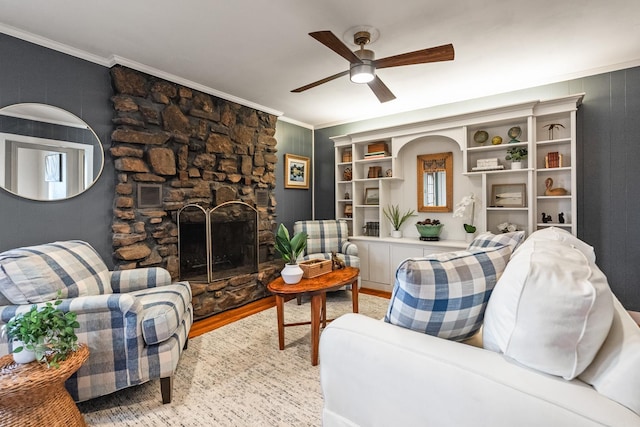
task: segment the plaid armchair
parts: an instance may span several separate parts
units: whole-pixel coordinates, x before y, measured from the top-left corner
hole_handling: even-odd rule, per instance
[[[348,241],[348,226],[346,221],[342,220],[308,220],[294,222],[294,234],[301,232],[306,232],[308,236],[306,249],[303,255],[303,260],[316,259],[331,259],[331,252],[335,251],[338,257],[345,261],[346,266],[359,267],[360,263],[357,246],[355,244]]]
[[[186,346],[189,331],[193,321],[190,285],[186,282],[171,283],[170,273],[161,268],[147,268],[110,272],[98,254],[88,243],[80,241],[65,241],[11,250],[0,254],[0,327],[15,315],[29,310],[34,303],[39,305],[56,298],[58,291],[62,293],[63,301],[59,309],[76,312],[80,326],[76,331],[78,342],[87,344],[90,351],[89,359],[65,384],[75,401],[83,401],[160,377],[163,404],[171,401],[171,378],[176,368],[182,351]],[[9,354],[13,345],[3,336],[0,340],[0,355]]]

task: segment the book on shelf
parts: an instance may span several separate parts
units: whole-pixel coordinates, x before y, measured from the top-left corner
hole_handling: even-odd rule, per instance
[[[483,171],[498,170],[502,170],[504,169],[504,165],[499,165],[495,166],[482,166],[474,167],[473,166],[472,171]]]
[[[366,159],[371,159],[389,157],[390,155],[390,153],[386,151],[383,151],[379,152],[374,152],[365,154],[364,157]]]
[[[545,168],[554,168],[563,167],[562,156],[563,155],[556,152],[549,152],[545,157]]]

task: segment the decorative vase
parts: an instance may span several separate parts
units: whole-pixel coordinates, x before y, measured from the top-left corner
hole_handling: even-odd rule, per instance
[[[301,280],[304,273],[301,267],[297,264],[286,264],[281,272],[281,276],[286,284],[296,284]]]
[[[391,233],[391,237],[396,238],[401,238],[402,236],[402,231],[400,230],[392,230]]]
[[[466,243],[470,243],[474,240],[476,232],[472,233],[465,233],[465,241]]]
[[[522,169],[522,162],[520,161],[512,161],[511,168],[512,169]]]
[[[418,231],[420,235],[420,240],[427,241],[438,241],[442,228],[445,225],[441,223],[436,225],[426,224],[415,224]]]
[[[16,353],[12,353],[14,361],[19,364],[24,364],[32,362],[36,360],[36,355],[34,351],[28,350],[25,348],[23,342],[17,340],[13,342],[13,348],[23,347],[22,351]]]

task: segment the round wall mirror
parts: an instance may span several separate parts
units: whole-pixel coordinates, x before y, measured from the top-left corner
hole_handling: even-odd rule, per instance
[[[60,108],[44,104],[30,103],[23,103],[8,106],[0,109],[0,187],[18,196],[33,200],[44,201],[60,200],[77,196],[91,187],[101,174],[104,163],[103,147],[94,131],[82,120],[73,114]]]

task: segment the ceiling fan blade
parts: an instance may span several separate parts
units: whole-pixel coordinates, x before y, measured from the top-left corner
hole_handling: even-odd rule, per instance
[[[349,70],[348,70],[333,75],[320,80],[309,84],[298,88],[291,91],[291,92],[298,93],[312,88],[330,81],[349,74]]]
[[[387,102],[392,100],[396,98],[395,96],[389,89],[382,81],[377,75],[371,82],[367,83],[368,85],[377,97],[381,103]]]
[[[377,69],[400,66],[426,63],[453,60],[455,55],[453,45],[449,44],[440,46],[401,54],[379,59],[380,60],[373,61]]]
[[[310,32],[309,35],[347,60],[351,63],[360,63],[362,62],[349,47],[348,47],[330,31],[324,30],[326,31]]]

